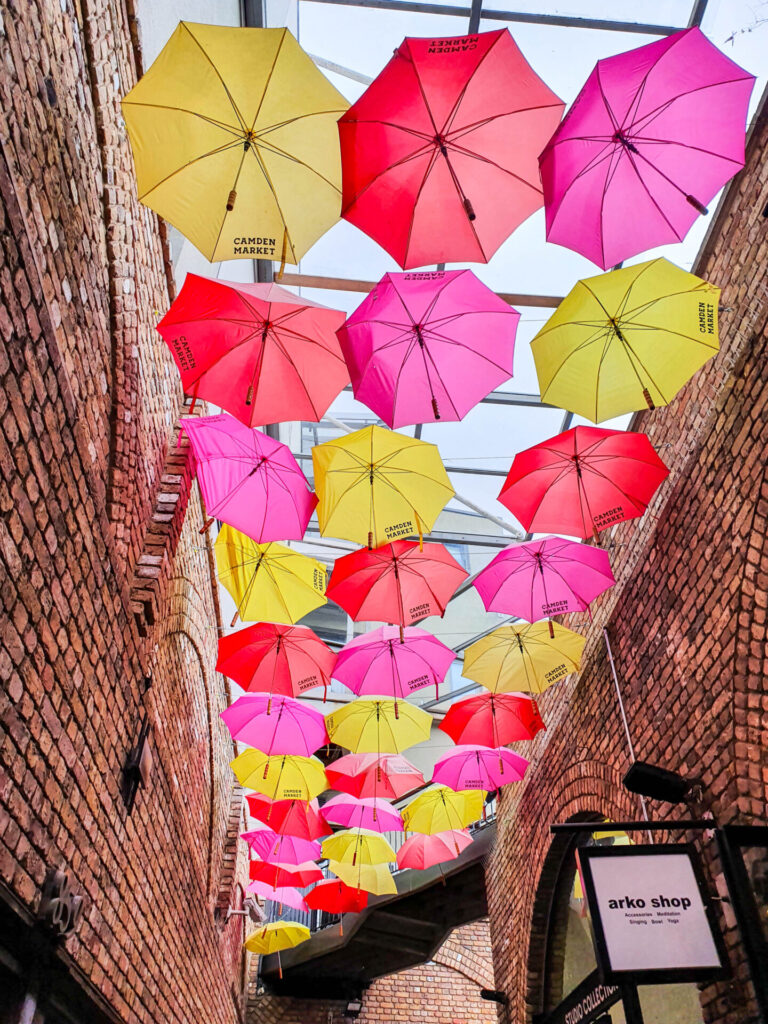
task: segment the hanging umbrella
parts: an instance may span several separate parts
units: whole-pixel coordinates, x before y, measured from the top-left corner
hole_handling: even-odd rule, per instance
[[[284,886],[305,887],[323,878],[323,871],[313,862],[309,861],[296,865],[291,864],[269,863],[253,860],[249,864],[249,876],[251,880],[259,881],[273,886],[273,889]],[[273,903],[278,901],[273,898]]]
[[[645,434],[619,431],[587,426],[578,426],[517,454],[498,498],[530,532],[558,532],[585,538],[625,520],[642,516],[655,491],[669,473]]]
[[[399,753],[403,750],[429,739],[432,719],[428,713],[407,702],[386,698],[353,700],[325,717],[329,737],[333,742],[356,753],[385,752]]]
[[[348,912],[357,913],[361,912],[368,905],[368,894],[364,890],[351,888],[338,878],[331,878],[318,883],[306,894],[306,904],[311,909],[323,911],[327,913],[341,915]],[[343,926],[340,919],[339,926],[339,934],[343,936]]]
[[[554,637],[550,636],[547,624],[538,623],[530,625],[520,624],[500,627],[466,648],[462,675],[480,683],[493,693],[499,693],[522,690],[527,692],[540,693],[579,669],[585,641],[584,637],[558,624],[553,624]]]
[[[443,784],[456,791],[476,789],[492,791],[504,785],[522,780],[529,763],[525,758],[507,749],[470,744],[458,746],[442,757],[435,763],[432,781]]]
[[[488,747],[500,747],[515,742],[533,739],[536,734],[545,727],[536,702],[526,695],[506,692],[492,692],[475,695],[452,704],[438,727],[457,744],[477,744]]]
[[[383,864],[366,865],[361,863],[354,865],[334,861],[330,861],[328,867],[345,885],[358,891],[364,891],[376,895],[397,894],[397,887],[388,865]]]
[[[596,422],[637,410],[668,404],[697,370],[719,350],[718,317],[719,289],[661,258],[578,282],[531,343],[538,376],[542,400],[574,412]]]
[[[275,284],[222,282],[188,274],[180,293],[157,327],[174,357],[185,392],[221,406],[248,427],[294,419],[319,421],[349,379],[335,332],[343,321],[345,314],[299,297]]]
[[[296,754],[308,757],[328,741],[324,716],[304,703],[282,695],[275,696],[256,693],[242,696],[220,714],[234,740],[247,744],[269,755],[278,754]]]
[[[512,376],[515,337],[520,315],[468,270],[386,274],[337,332],[357,399],[365,404],[391,427],[442,420],[461,420],[480,400]]]
[[[121,103],[133,151],[139,199],[183,233],[211,263],[236,258],[258,258],[296,262],[338,218],[340,205],[340,161],[335,122],[348,105],[286,29],[236,28],[181,22],[152,65]]]
[[[320,843],[288,835],[282,835],[265,825],[242,833],[239,837],[247,842],[252,853],[262,860],[271,863],[299,864],[311,860],[319,859],[321,852]]]
[[[298,696],[313,688],[321,685],[327,688],[330,682],[336,656],[308,627],[265,622],[261,622],[219,639],[217,670],[230,678],[247,691]]]
[[[407,839],[397,852],[397,865],[401,870],[408,868],[422,870],[457,858],[463,850],[471,844],[473,837],[465,830],[452,829],[430,835],[417,833]]]
[[[403,639],[399,639],[399,629],[385,626],[356,637],[339,651],[333,672],[333,676],[358,695],[383,694],[402,699],[426,686],[434,685],[437,696],[439,682],[443,680],[450,665],[455,658],[454,652],[426,630],[413,627],[403,630]]]
[[[324,817],[330,822],[350,828],[366,829],[377,832],[403,832],[403,827],[401,813],[388,800],[373,798],[357,798],[346,793],[342,793],[325,802],[323,806]],[[329,784],[332,784],[329,776]]]
[[[424,833],[429,835],[450,830],[460,830],[480,819],[483,813],[485,793],[478,789],[457,792],[444,785],[440,784],[431,786],[413,799],[402,810],[405,831]]]
[[[218,534],[214,547],[219,581],[228,591],[237,605],[237,611],[232,621],[233,626],[239,615],[244,620],[273,619],[293,623],[319,606],[325,604],[326,570],[323,564],[283,545],[272,543],[261,545],[226,524]]]
[[[507,29],[456,39],[406,38],[390,62],[339,122],[343,175],[342,215],[373,238],[404,268],[447,262],[487,261],[513,230],[544,203],[536,159],[560,120],[564,105],[528,65]]]
[[[247,428],[232,416],[221,414],[215,416],[181,418],[181,428],[188,434],[195,458],[197,476],[209,518],[203,529],[207,529],[218,518],[260,543],[302,538],[317,501],[295,459],[287,446],[259,431]]]
[[[354,867],[359,861],[365,865],[394,863],[396,858],[395,852],[383,836],[377,832],[364,829],[356,828],[338,832],[323,841],[322,846],[322,856],[335,862],[349,864]]]
[[[755,79],[718,50],[698,28],[691,28],[625,53],[600,60],[540,157],[546,212],[547,239],[581,253],[604,269],[657,246],[682,240],[699,214],[707,214],[706,205],[744,164],[745,120]]]
[[[254,880],[249,883],[247,887],[248,892],[254,893],[263,899],[278,904],[280,908],[284,905],[300,911],[307,912],[310,908],[297,888],[288,886],[274,887],[262,881]]]
[[[376,549],[355,551],[336,560],[329,581],[327,595],[338,604],[356,621],[383,621],[407,626],[431,615],[442,615],[455,590],[468,574],[441,544],[429,543],[420,548],[419,542],[397,541]]]
[[[430,531],[441,510],[454,493],[436,446],[378,426],[369,426],[355,432],[313,447],[312,452],[315,485],[318,498],[318,519],[321,533],[354,541],[372,548],[399,538]]]
[[[474,578],[473,583],[487,610],[517,616],[531,623],[547,617],[586,610],[592,600],[615,583],[607,552],[599,548],[554,536],[506,547]]]
[[[307,840],[316,840],[329,834],[332,830],[319,809],[318,801],[314,799],[307,801],[296,799],[272,800],[260,793],[249,793],[246,797],[251,815],[262,822],[279,835],[290,836]]]
[[[328,765],[326,771],[329,787],[362,799],[366,798],[395,800],[424,785],[425,781],[423,774],[401,755],[391,754],[360,753],[344,755]]]
[[[231,762],[231,766],[243,788],[255,790],[265,795],[271,800],[311,800],[328,787],[323,764],[318,758],[293,755],[281,755],[269,756],[254,748],[247,748]]]

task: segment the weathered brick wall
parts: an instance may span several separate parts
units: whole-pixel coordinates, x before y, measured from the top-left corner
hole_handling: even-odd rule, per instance
[[[768,410],[766,322],[768,315],[768,119],[764,104],[749,145],[747,167],[730,188],[694,271],[722,288],[721,350],[668,408],[637,415],[635,429],[646,431],[672,471],[643,519],[617,527],[601,541],[610,551],[618,584],[596,603],[594,623],[570,623],[588,634],[581,674],[544,695],[540,705],[549,729],[533,744],[534,759],[525,784],[505,792],[500,802],[496,846],[488,864],[487,879],[496,983],[509,996],[508,1024],[522,1024],[538,1011],[544,952],[545,894],[553,883],[549,823],[589,812],[616,819],[640,819],[639,803],[620,786],[630,762],[601,633],[608,626],[637,757],[703,780],[703,801],[692,809],[699,814],[710,810],[718,822],[764,823],[768,809],[768,691],[765,685],[768,590]],[[725,907],[724,924],[736,974],[732,982],[705,987],[701,999],[706,1021],[746,1024],[756,1018],[732,916]],[[665,838],[696,840],[711,878],[720,889],[723,881],[711,838],[674,832]],[[670,805],[649,803],[654,818],[681,816]]]
[[[168,308],[171,287],[161,227],[153,214],[136,203],[130,152],[119,114],[119,99],[135,82],[137,66],[126,0],[6,0],[0,6],[0,377],[0,594],[3,602],[0,651],[2,739],[0,758],[0,897],[28,919],[35,915],[47,866],[64,868],[85,900],[84,920],[65,946],[65,960],[125,1021],[228,1022],[238,1020],[246,970],[242,956],[243,918],[224,921],[226,905],[240,898],[246,851],[236,849],[242,807],[228,765],[234,750],[218,715],[226,702],[225,681],[215,673],[218,610],[209,538],[197,534],[204,518],[187,443],[175,446],[182,395],[167,351],[155,332],[156,312]],[[120,791],[122,770],[146,709],[151,727],[152,777],[128,816]]]

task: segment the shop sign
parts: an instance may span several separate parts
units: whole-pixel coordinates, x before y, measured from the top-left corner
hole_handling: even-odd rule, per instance
[[[589,1024],[605,1013],[608,1009],[621,998],[620,986],[601,983],[598,971],[594,971],[548,1015],[541,1019],[540,1024]]]

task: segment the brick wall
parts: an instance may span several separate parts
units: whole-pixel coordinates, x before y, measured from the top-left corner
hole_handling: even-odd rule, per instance
[[[226,906],[241,899],[246,853],[236,844],[243,808],[228,766],[234,750],[218,714],[228,701],[224,680],[215,673],[218,610],[209,538],[198,535],[204,517],[186,440],[178,448],[176,426],[182,400],[176,371],[153,326],[170,301],[172,288],[163,233],[155,215],[136,203],[131,155],[120,117],[119,98],[135,83],[137,62],[126,0],[8,0],[0,7],[0,336],[0,595],[2,599],[0,805],[0,899],[30,922],[37,910],[47,866],[64,869],[85,901],[84,919],[61,951],[66,966],[123,1021],[230,1022],[239,1019],[246,972],[241,950],[244,919],[223,920]],[[121,773],[145,712],[151,725],[152,777],[128,816],[121,793]]]
[[[522,1024],[540,1009],[547,903],[556,865],[548,823],[587,814],[638,820],[639,804],[620,785],[630,761],[605,652],[601,628],[609,630],[637,757],[703,780],[703,794],[693,813],[711,811],[718,823],[765,823],[768,802],[768,693],[765,686],[768,592],[768,470],[768,346],[765,341],[768,306],[768,160],[768,119],[764,103],[749,144],[747,167],[730,188],[693,271],[722,287],[721,350],[668,408],[637,415],[635,429],[646,431],[672,470],[644,518],[601,534],[601,543],[609,549],[618,584],[597,602],[594,623],[570,623],[588,634],[581,674],[548,692],[540,703],[548,729],[533,746],[534,761],[525,784],[506,791],[500,801],[496,846],[486,869],[496,983],[510,998],[506,1022]],[[704,988],[701,999],[705,1020],[741,1024],[757,1019],[732,917],[727,907],[722,920],[735,971],[734,981]],[[664,838],[696,840],[713,883],[725,891],[712,839],[672,832]],[[650,801],[652,816],[673,818],[683,812]]]

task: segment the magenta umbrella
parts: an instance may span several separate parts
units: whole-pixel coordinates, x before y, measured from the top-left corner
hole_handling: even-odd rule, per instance
[[[505,548],[477,575],[473,582],[487,610],[517,616],[530,622],[557,615],[586,610],[592,600],[615,583],[607,552],[602,549],[557,537],[546,537]]]
[[[435,763],[432,779],[434,783],[440,783],[455,791],[480,789],[490,791],[509,783],[521,781],[529,764],[525,758],[505,748],[495,748],[477,745],[458,745]]]
[[[233,738],[254,747],[268,755],[291,755],[309,756],[328,742],[324,716],[304,703],[287,696],[262,693],[249,693],[239,698],[220,714]]]
[[[300,911],[309,911],[309,907],[298,889],[287,886],[274,888],[266,882],[254,880],[247,887],[247,891],[254,893],[266,900],[293,908]]]
[[[339,651],[332,675],[358,695],[385,695],[404,699],[417,690],[434,683],[437,696],[438,688],[455,656],[454,652],[426,630],[416,627],[404,628],[402,641],[398,627],[384,626],[354,638]]]
[[[379,832],[403,832],[403,824],[400,812],[387,800],[372,798],[357,798],[345,793],[343,793],[326,801],[322,808],[322,812],[327,821],[342,825],[347,828],[361,828]]]
[[[188,433],[196,461],[198,478],[209,517],[205,530],[218,518],[260,543],[302,538],[317,501],[288,446],[259,431],[245,426],[232,416],[223,413],[215,416],[182,418],[180,427]]]
[[[470,270],[387,273],[337,332],[351,378],[355,397],[377,413],[390,427],[441,420],[459,420],[486,395],[512,376],[515,337],[520,314],[479,281]]]
[[[690,28],[633,50],[599,61],[567,114],[540,156],[548,240],[579,252],[604,269],[656,246],[682,240],[699,214],[707,214],[706,205],[744,164],[745,122],[754,78],[722,53],[696,28]]]
[[[320,843],[293,836],[280,834],[263,825],[258,826],[240,834],[240,838],[247,842],[252,852],[256,854],[259,858],[269,863],[282,863],[298,865],[307,861],[319,859],[321,852]]]

